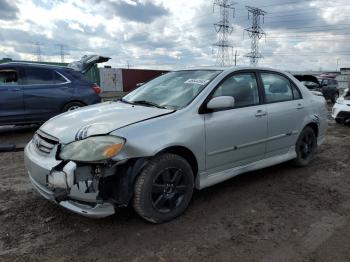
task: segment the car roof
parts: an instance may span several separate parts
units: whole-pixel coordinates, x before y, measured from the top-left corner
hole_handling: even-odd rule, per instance
[[[67,67],[63,66],[47,64],[36,63],[24,62],[8,62],[0,64],[0,67],[12,66],[16,66],[33,67],[45,68],[58,69],[67,69]]]
[[[226,66],[222,67],[218,66],[201,66],[199,67],[184,68],[182,69],[176,70],[174,71],[193,70],[219,70],[225,72],[231,72],[243,70],[263,70],[277,72],[286,74],[287,72],[280,70],[272,68],[267,67],[249,66]]]

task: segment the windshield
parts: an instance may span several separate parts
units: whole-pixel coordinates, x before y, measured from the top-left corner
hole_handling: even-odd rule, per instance
[[[122,101],[131,103],[168,108],[178,109],[186,106],[204,89],[207,84],[217,76],[222,71],[212,70],[189,70],[185,71],[181,71],[171,72],[161,76],[145,84],[124,97]]]

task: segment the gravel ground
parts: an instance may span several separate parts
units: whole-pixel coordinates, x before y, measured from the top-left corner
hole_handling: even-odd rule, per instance
[[[311,165],[305,168],[294,168],[288,163],[239,176],[228,181],[196,193],[186,213],[174,221],[159,225],[152,225],[142,220],[129,208],[122,209],[114,216],[99,220],[88,219],[71,213],[45,200],[32,190],[24,170],[23,152],[7,153],[0,154],[0,261],[202,261],[350,261],[350,128],[330,123],[327,141],[319,150],[318,155]],[[0,142],[15,142],[24,143],[30,139],[35,127],[23,127],[19,128],[4,127],[0,129]]]

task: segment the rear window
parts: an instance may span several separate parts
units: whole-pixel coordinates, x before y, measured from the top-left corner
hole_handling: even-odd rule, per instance
[[[69,69],[65,70],[65,72],[66,73],[74,79],[72,80],[82,81],[80,82],[88,83],[90,84],[91,82],[87,77],[79,72],[72,69]]]
[[[54,72],[53,70],[44,68],[28,67],[29,68],[25,68],[25,84],[31,85],[42,84],[53,84],[55,83],[54,76]]]
[[[60,73],[56,72],[54,72],[54,79],[56,84],[59,84],[66,83],[68,80],[61,75]]]
[[[16,85],[18,82],[18,75],[16,70],[14,69],[9,68],[7,69],[0,69],[0,85]]]

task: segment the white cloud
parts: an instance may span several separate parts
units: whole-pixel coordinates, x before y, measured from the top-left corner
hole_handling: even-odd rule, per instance
[[[113,57],[110,64],[123,67],[128,61],[137,67],[149,67],[172,68],[215,64],[215,58],[212,53],[212,44],[217,40],[212,23],[218,19],[218,13],[212,13],[212,1],[196,0],[143,0],[138,2],[149,9],[156,8],[154,14],[138,14],[144,17],[134,18],[135,10],[122,16],[118,15],[116,8],[128,8],[125,3],[136,6],[136,1],[116,0],[112,1],[92,0],[74,0],[57,1],[37,0],[33,1],[17,0],[14,10],[18,9],[17,20],[0,20],[0,56],[10,56],[23,59],[33,59],[33,43],[38,42],[42,44],[43,57],[48,60],[59,60],[59,51],[56,44],[65,44],[67,61],[78,58],[86,53],[96,53]],[[346,39],[349,39],[350,28],[342,25],[350,21],[350,8],[345,0],[335,0],[333,4],[325,6],[325,2],[320,0],[282,5],[283,1],[291,3],[291,1],[265,0],[258,3],[268,11],[265,25],[267,36],[266,42],[262,39],[260,43],[261,51],[265,58],[261,61],[261,65],[276,67],[289,70],[303,69],[335,68],[336,59],[340,57],[344,64],[350,54]],[[250,41],[246,33],[243,39],[243,30],[251,23],[247,19],[245,5],[258,5],[252,0],[245,0],[237,5],[236,17],[233,21],[236,25],[230,40],[237,51],[239,64],[247,64],[249,60],[243,56],[250,51]],[[319,27],[327,25],[331,27]]]

